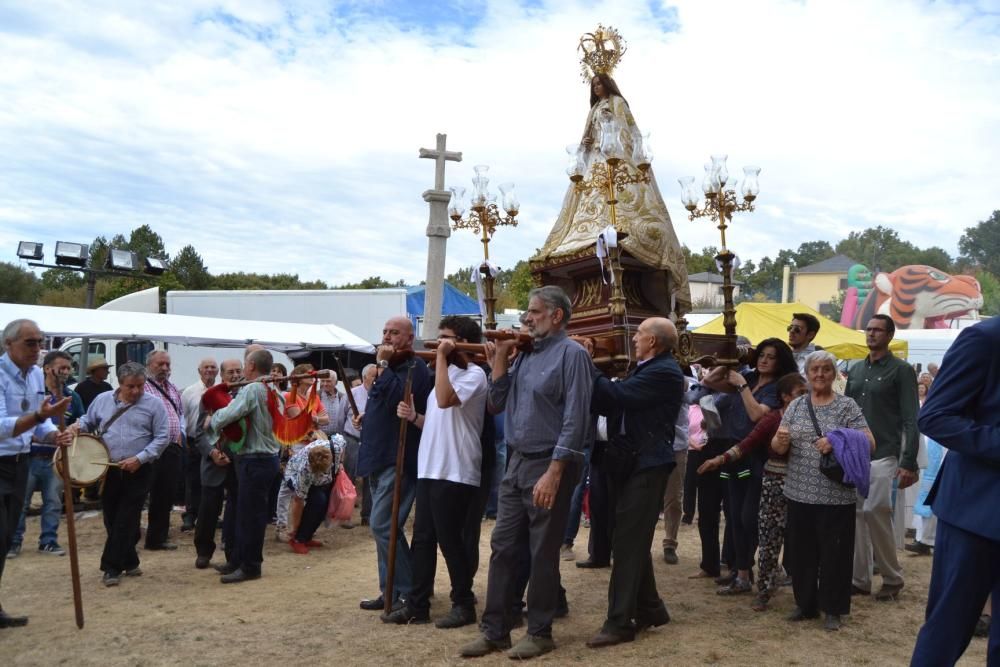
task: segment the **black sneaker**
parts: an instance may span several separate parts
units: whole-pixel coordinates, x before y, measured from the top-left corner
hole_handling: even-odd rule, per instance
[[[475,609],[471,607],[453,606],[447,615],[438,619],[435,623],[435,627],[442,629],[448,629],[461,627],[476,623],[477,617]]]
[[[104,572],[102,579],[102,583],[107,587],[111,587],[120,585],[120,573],[109,572]]]
[[[401,625],[412,624],[425,624],[430,622],[429,610],[417,610],[412,608],[408,605],[404,605],[388,614],[383,613],[380,617],[383,623],[392,623]]]
[[[6,558],[9,559],[17,558],[20,554],[22,549],[22,543],[14,543],[9,547]]]
[[[38,546],[38,552],[55,556],[64,556],[67,552],[55,542]]]
[[[224,575],[230,574],[239,568],[237,564],[229,562],[214,565],[214,569],[221,574]]]

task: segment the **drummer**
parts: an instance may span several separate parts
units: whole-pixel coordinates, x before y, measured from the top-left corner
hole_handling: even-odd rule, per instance
[[[7,324],[2,333],[4,352],[0,357],[0,579],[3,573],[8,550],[22,509],[28,474],[30,444],[33,439],[54,444],[57,440],[57,429],[48,418],[64,414],[71,401],[67,397],[53,404],[43,400],[45,389],[42,371],[36,364],[44,338],[37,324],[28,319],[18,319]],[[27,617],[8,615],[0,606],[0,628],[19,627],[27,624]]]
[[[151,463],[158,458],[169,442],[168,416],[162,402],[145,392],[146,368],[136,362],[128,362],[117,367],[118,389],[98,396],[90,406],[85,416],[70,428],[74,432],[92,433],[100,437],[107,446],[111,461],[119,465],[109,467],[104,482],[102,509],[107,536],[100,564],[105,586],[117,586],[122,576],[138,576],[142,574],[136,546],[139,537],[140,517],[152,474]]]

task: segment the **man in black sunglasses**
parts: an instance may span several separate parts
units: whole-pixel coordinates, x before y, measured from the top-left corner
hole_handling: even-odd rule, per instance
[[[793,313],[793,319],[787,328],[789,345],[792,349],[794,357],[798,365],[800,373],[804,375],[806,357],[811,353],[821,348],[812,343],[820,328],[820,321],[810,313]]]

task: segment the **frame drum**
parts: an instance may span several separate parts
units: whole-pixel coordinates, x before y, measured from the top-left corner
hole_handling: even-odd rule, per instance
[[[67,457],[69,464],[69,477],[73,486],[88,486],[101,480],[106,473],[110,459],[110,453],[104,442],[99,438],[90,434],[81,433],[76,436],[74,443],[69,446],[58,448],[53,459],[61,472],[64,453]]]

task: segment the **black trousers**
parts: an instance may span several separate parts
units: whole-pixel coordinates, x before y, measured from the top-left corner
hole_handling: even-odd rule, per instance
[[[752,474],[741,477],[734,475],[727,480],[729,507],[729,512],[727,516],[727,528],[731,528],[734,554],[734,559],[730,561],[730,569],[741,570],[748,570],[752,569],[758,544],[758,518],[762,481],[762,476]]]
[[[225,513],[223,521],[222,539],[225,549],[226,562],[232,562],[235,546],[235,510],[238,491],[234,464],[229,464],[224,482],[217,486],[202,486],[194,537],[197,556],[211,558],[216,550],[215,535],[219,520],[219,516],[225,501]]]
[[[468,503],[463,534],[472,577],[477,573],[480,561],[480,542],[482,521],[490,494],[490,481],[494,478],[497,462],[495,443],[491,441],[490,446],[484,446],[481,467],[480,486],[476,487],[476,494],[474,502]],[[491,415],[486,418],[492,419]]]
[[[491,541],[491,553],[486,600],[481,626],[486,637],[493,640],[509,637],[513,619],[511,615],[516,593],[515,582],[519,572],[518,564],[523,552],[525,533],[531,554],[530,580],[527,596],[528,620],[527,631],[534,636],[551,636],[551,627],[559,602],[559,551],[565,532],[571,497],[580,473],[580,465],[574,461],[566,464],[551,510],[535,507],[533,500],[533,488],[550,465],[549,458],[530,460],[512,450],[506,473],[498,491],[498,514]]]
[[[615,529],[612,540],[614,557],[608,593],[608,613],[603,630],[617,634],[626,634],[634,632],[633,620],[653,613],[664,605],[657,591],[650,551],[669,476],[675,465],[671,463],[634,472],[620,487],[612,482],[611,491],[615,501]]]
[[[244,573],[252,576],[261,574],[261,567],[263,560],[263,545],[267,526],[271,516],[268,497],[271,485],[278,474],[279,468],[278,455],[261,457],[249,456],[239,456],[236,461],[238,492],[235,527],[235,544],[234,559]]]
[[[140,562],[136,548],[139,535],[141,514],[144,500],[150,488],[151,479],[154,475],[153,464],[144,464],[134,473],[129,473],[117,468],[111,467],[107,469],[102,497],[103,518],[107,535],[101,559],[100,569],[107,573],[117,574],[138,567]]]
[[[417,479],[415,515],[411,543],[411,554],[413,566],[413,586],[407,603],[415,609],[428,609],[434,582],[437,549],[439,545],[446,562],[451,585],[451,601],[453,606],[470,608],[474,606],[472,586],[475,569],[478,565],[478,544],[475,564],[472,560],[466,536],[470,506],[477,507],[481,517],[482,507],[479,503],[479,487],[445,480]]]
[[[607,443],[603,441],[597,441],[591,460],[590,473],[590,488],[589,503],[591,527],[588,548],[590,560],[601,565],[606,565],[611,562],[612,548],[612,536],[615,524],[615,507],[609,491],[607,475],[602,465],[603,450],[607,447]]]
[[[786,550],[790,553],[792,569],[791,573],[796,604],[806,615],[813,616],[820,612],[839,615],[850,614],[855,526],[855,505],[816,505],[797,502],[788,499]]]
[[[694,517],[696,508],[698,475],[697,468],[700,464],[697,460],[696,450],[689,450],[686,465],[686,472],[684,480],[682,508],[682,513],[683,517]]]
[[[164,450],[159,458],[151,464],[151,478],[149,484],[149,499],[148,520],[145,541],[145,548],[155,548],[167,542],[170,525],[170,514],[174,504],[177,486],[182,479],[184,451],[177,443],[171,443]]]
[[[6,558],[23,509],[29,466],[29,456],[25,454],[19,457],[9,456],[0,457],[0,581],[2,579]]]
[[[202,454],[194,447],[188,447],[184,453],[184,462],[183,473],[184,479],[185,511],[181,518],[186,522],[195,523],[200,506],[201,492],[201,475],[200,470]]]
[[[332,484],[314,485],[310,487],[296,533],[295,538],[298,542],[307,542],[311,540],[326,516]]]
[[[702,553],[700,568],[710,576],[719,576],[720,568],[719,516],[722,504],[723,485],[718,471],[710,471],[700,475],[696,474],[697,484],[698,526]],[[711,439],[702,450],[692,451],[689,455],[689,461],[696,466],[725,451],[731,446],[731,441],[724,439]]]

